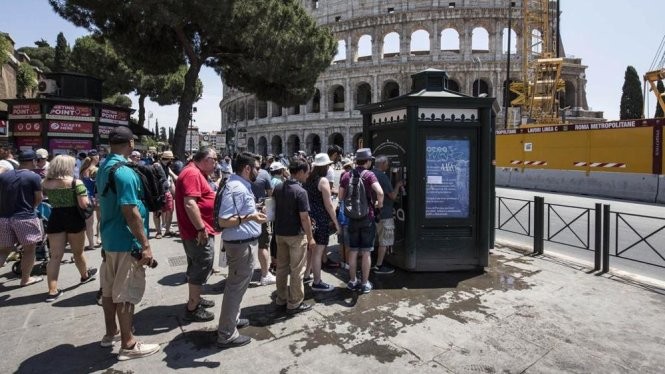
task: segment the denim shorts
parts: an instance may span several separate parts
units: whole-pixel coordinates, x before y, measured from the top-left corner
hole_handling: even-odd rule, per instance
[[[349,247],[351,251],[369,252],[373,251],[376,231],[376,226],[374,221],[367,219],[361,220],[350,220],[348,227],[348,234]]]
[[[196,239],[190,240],[183,240],[183,244],[187,259],[187,269],[186,273],[189,284],[196,285],[204,285],[212,271],[214,258],[214,236],[209,236],[206,244],[199,246],[197,243]]]

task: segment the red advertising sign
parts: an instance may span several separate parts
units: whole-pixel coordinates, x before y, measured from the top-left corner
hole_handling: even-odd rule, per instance
[[[20,150],[27,150],[35,148],[41,148],[42,146],[42,138],[40,137],[20,137],[16,138],[16,144]]]
[[[58,121],[49,121],[49,132],[64,133],[84,133],[88,134],[92,133],[93,124],[89,122],[80,122]]]
[[[129,117],[129,112],[125,111],[105,108],[102,108],[101,112],[100,121],[101,122],[119,124],[127,124]]]
[[[92,148],[92,140],[76,139],[50,139],[49,144],[49,148],[53,154],[63,153],[66,154],[69,150],[73,149],[80,150],[88,150]]]
[[[106,126],[100,125],[99,128],[99,133],[100,137],[107,138],[108,138],[109,135],[114,126]]]
[[[41,122],[14,122],[13,125],[13,135],[18,136],[39,136],[41,133]]]
[[[39,104],[16,104],[12,106],[11,115],[16,116],[36,115],[40,115],[40,108]]]
[[[93,111],[92,107],[86,106],[77,105],[61,104],[56,104],[50,109],[49,114],[50,116],[67,117],[93,117]]]

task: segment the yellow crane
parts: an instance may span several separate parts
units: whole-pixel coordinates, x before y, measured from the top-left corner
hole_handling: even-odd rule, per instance
[[[510,91],[517,96],[509,104],[521,107],[522,117],[528,117],[527,122],[539,125],[548,124],[561,124],[559,106],[558,93],[565,89],[565,82],[560,78],[563,65],[563,58],[555,57],[555,34],[553,30],[553,20],[557,16],[556,2],[548,0],[524,0],[522,4],[522,34],[521,59],[521,81],[512,82],[509,87]]]
[[[648,72],[644,74],[645,88],[646,90],[646,82],[648,82],[656,98],[661,109],[665,114],[665,93],[661,93],[657,88],[657,82],[661,80],[665,79],[665,35],[664,35],[653,61]]]

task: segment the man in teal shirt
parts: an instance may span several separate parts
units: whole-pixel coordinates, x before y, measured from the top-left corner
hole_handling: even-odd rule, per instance
[[[118,167],[113,176],[114,188],[106,189],[112,167],[119,162],[128,163],[127,158],[134,149],[133,133],[125,126],[118,126],[109,133],[110,153],[100,167],[96,179],[101,215],[100,229],[102,238],[104,258],[100,274],[102,289],[102,304],[104,311],[106,333],[99,344],[104,347],[111,347],[120,334],[121,346],[117,360],[125,360],[147,356],[159,352],[159,345],[139,342],[132,334],[134,306],[141,301],[145,288],[145,274],[144,265],[152,263],[152,254],[148,240],[148,213],[141,199],[143,195],[142,185],[138,176],[131,168],[124,166]],[[132,251],[139,256],[140,260],[132,255]],[[119,332],[116,322],[116,314],[119,324]]]

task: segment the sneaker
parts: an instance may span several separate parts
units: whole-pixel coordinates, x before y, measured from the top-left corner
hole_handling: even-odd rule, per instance
[[[121,336],[119,332],[117,335],[111,336],[104,335],[100,342],[100,346],[105,348],[112,347],[113,347],[114,343],[120,341],[121,337]]]
[[[341,268],[345,270],[348,270],[349,268],[349,264],[345,262],[342,262],[340,265]]]
[[[360,284],[360,283],[357,279],[354,281],[349,281],[347,284],[347,289],[353,291],[357,290]]]
[[[276,283],[276,277],[271,273],[269,271],[265,277],[261,277],[260,284],[262,286],[271,285]]]
[[[391,274],[395,272],[395,269],[392,267],[386,264],[382,264],[382,265],[373,267],[372,270],[375,274]]]
[[[303,302],[298,307],[291,309],[287,309],[287,311],[286,311],[288,315],[293,315],[310,310],[312,307],[312,305],[311,304],[307,304]]]
[[[314,291],[325,292],[329,292],[334,290],[334,287],[322,281],[321,281],[317,284],[313,284],[311,285],[311,289]]]
[[[215,306],[215,302],[213,300],[209,299],[205,299],[201,297],[200,300],[199,305],[203,308],[211,308]]]
[[[236,328],[239,329],[249,326],[250,322],[248,319],[244,318],[239,318],[236,324]]]
[[[227,348],[231,348],[243,346],[248,344],[251,342],[251,338],[247,336],[241,335],[239,335],[239,336],[232,340],[223,343],[218,341],[217,344],[218,347],[223,349]]]
[[[303,283],[305,284],[309,283],[313,281],[313,277],[310,275],[311,276],[307,276],[303,278]]]
[[[360,285],[360,292],[364,294],[368,294],[373,288],[372,284],[368,281],[367,283]]]
[[[57,290],[59,291],[55,294],[48,294],[46,299],[45,302],[49,303],[55,301],[65,292],[60,289]]]
[[[86,277],[81,277],[80,280],[80,284],[84,284],[94,280],[96,279],[96,275],[98,270],[95,268],[90,268],[87,270]]]
[[[150,344],[139,342],[137,341],[132,349],[127,349],[121,348],[118,355],[118,360],[121,361],[149,356],[153,354],[159,352],[160,348],[159,344]]]
[[[193,311],[188,310],[186,305],[184,320],[192,322],[205,322],[213,320],[215,318],[213,313],[206,310],[199,304],[195,310]]]

